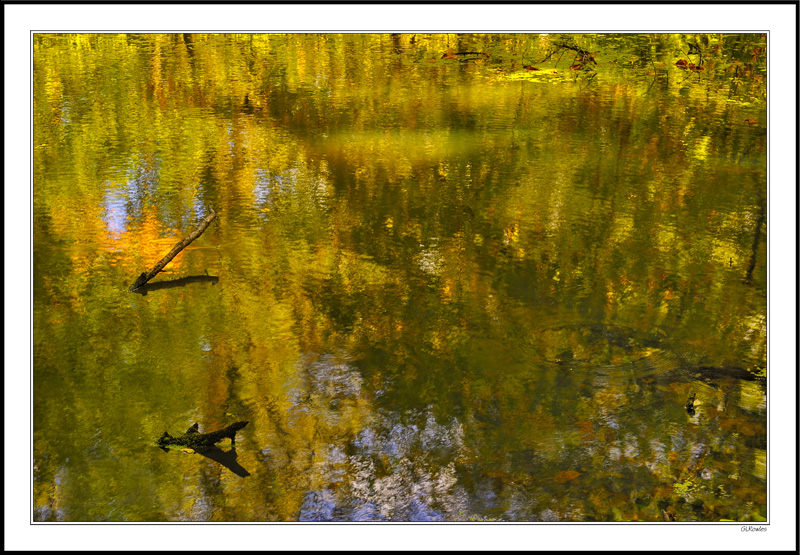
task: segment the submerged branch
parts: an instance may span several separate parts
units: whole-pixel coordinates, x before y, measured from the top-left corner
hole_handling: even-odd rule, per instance
[[[591,53],[585,50],[578,47],[572,46],[562,43],[556,43],[555,46],[561,48],[570,50],[576,52],[581,56],[591,61],[595,61],[594,60]]]
[[[211,222],[216,217],[216,213],[210,208],[209,213],[192,233],[178,243],[154,266],[147,272],[141,274],[129,289],[131,292],[135,291],[146,283],[156,275],[182,250],[203,233]]]
[[[561,52],[558,62],[564,56],[565,51],[569,50],[577,53],[577,59],[581,62],[588,62],[593,64],[597,64],[591,52],[588,51],[581,48],[562,43],[554,43],[555,49],[551,52],[539,63],[543,63],[547,61],[555,54]]]

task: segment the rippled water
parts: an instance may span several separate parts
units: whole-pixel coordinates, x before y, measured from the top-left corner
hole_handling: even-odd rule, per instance
[[[766,43],[758,35],[39,35],[34,47],[34,520],[93,521],[477,521],[746,521],[766,519]],[[234,444],[199,454],[154,447],[164,430],[176,436],[197,421],[204,432],[248,420]],[[143,289],[128,293],[131,283],[193,230],[212,208],[218,215],[209,228]],[[675,65],[688,54],[697,71]]]

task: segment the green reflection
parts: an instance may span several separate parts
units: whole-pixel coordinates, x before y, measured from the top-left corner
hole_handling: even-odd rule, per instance
[[[80,521],[411,520],[746,521],[766,518],[766,43],[763,35],[34,35],[34,520]],[[234,450],[210,456],[158,450],[149,445],[166,430],[183,430],[196,421],[208,431],[248,419]],[[220,217],[139,294],[125,293],[128,285],[204,218],[208,206]],[[684,408],[695,391],[694,415]]]

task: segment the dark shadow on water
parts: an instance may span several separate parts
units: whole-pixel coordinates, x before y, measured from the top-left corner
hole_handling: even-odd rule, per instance
[[[236,445],[232,445],[228,452],[216,446],[201,450],[195,451],[195,453],[212,460],[225,467],[235,474],[241,477],[246,477],[251,475],[247,470],[238,463],[237,458]],[[160,448],[166,452],[170,449]]]
[[[229,451],[225,451],[216,446],[202,451],[197,451],[197,453],[218,463],[227,468],[235,474],[241,477],[245,477],[250,476],[250,473],[238,463],[236,449],[234,444]]]
[[[216,284],[219,280],[219,276],[199,275],[197,276],[190,276],[172,280],[145,284],[134,291],[133,292],[138,294],[145,295],[149,292],[163,289],[167,289],[179,287],[183,287],[190,284],[197,283],[209,283]]]

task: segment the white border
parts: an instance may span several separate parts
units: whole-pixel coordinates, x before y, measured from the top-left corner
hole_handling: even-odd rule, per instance
[[[5,548],[9,550],[148,550],[152,549],[261,550],[394,550],[398,549],[433,550],[796,550],[796,439],[796,252],[796,50],[795,5],[756,4],[668,5],[245,5],[5,5],[5,279]],[[29,417],[30,413],[29,384],[31,338],[30,273],[30,236],[30,31],[209,31],[390,31],[573,32],[770,31],[770,203],[769,222],[770,264],[770,524],[766,533],[744,533],[729,525],[656,526],[624,525],[413,525],[410,529],[400,525],[197,525],[189,542],[170,525],[30,525]]]

